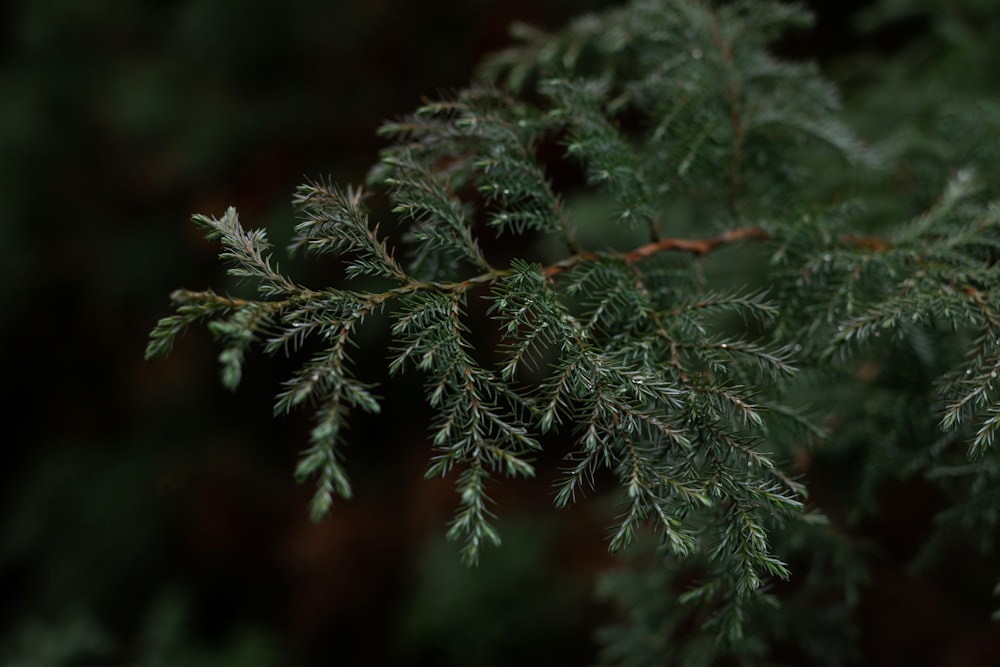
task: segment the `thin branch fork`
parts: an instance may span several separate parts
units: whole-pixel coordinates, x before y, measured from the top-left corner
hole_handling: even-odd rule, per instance
[[[704,255],[720,246],[745,240],[768,240],[772,238],[770,233],[760,227],[743,227],[726,231],[718,236],[705,239],[693,239],[671,238],[665,239],[642,246],[626,254],[624,258],[626,262],[631,263],[639,261],[662,251],[671,250],[686,251],[698,256]]]
[[[663,239],[641,246],[621,256],[626,263],[633,264],[663,251],[674,250],[692,253],[697,256],[706,254],[721,246],[747,240],[769,240],[773,237],[769,232],[759,227],[742,227],[726,231],[718,236],[701,239],[673,238]],[[590,252],[584,252],[546,267],[543,271],[547,277],[552,277],[584,261],[592,261],[607,257],[607,255]]]

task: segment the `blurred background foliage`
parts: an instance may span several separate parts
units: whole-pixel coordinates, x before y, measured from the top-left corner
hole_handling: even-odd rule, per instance
[[[627,575],[607,579],[595,597],[594,576],[609,567],[602,509],[592,504],[556,513],[546,479],[496,485],[504,548],[488,553],[480,569],[466,572],[442,537],[454,500],[449,481],[423,482],[428,455],[420,409],[406,386],[384,386],[392,419],[355,419],[349,462],[358,495],[319,526],[307,520],[308,487],[295,487],[291,473],[308,428],[308,414],[271,419],[271,396],[288,369],[279,362],[250,359],[241,390],[233,395],[219,387],[213,346],[203,331],[187,336],[167,361],[142,362],[147,332],[167,310],[172,288],[232,287],[190,219],[192,213],[218,214],[232,203],[250,227],[267,227],[277,244],[287,240],[293,223],[290,194],[303,178],[329,175],[339,183],[361,183],[380,146],[374,131],[383,119],[413,110],[422,98],[465,85],[483,53],[503,46],[514,19],[554,29],[579,12],[613,4],[605,0],[288,0],[9,0],[0,9],[0,303],[5,399],[4,457],[0,475],[0,664],[32,666],[123,664],[145,666],[425,665],[587,664],[598,652],[593,632],[615,615],[615,601],[650,592],[630,589]],[[999,3],[817,1],[818,26],[781,44],[789,56],[817,58],[844,87],[855,119],[868,137],[892,138],[889,148],[913,156],[906,189],[917,207],[931,179],[918,156],[935,148],[910,140],[901,121],[944,125],[973,152],[977,134],[999,128],[976,126],[965,100],[997,104],[997,53]],[[895,589],[861,588],[869,597],[868,646],[900,639],[874,612],[901,600],[932,624],[935,583],[908,573],[887,573]],[[973,621],[937,627],[941,654],[964,656],[966,666],[997,649],[996,630]],[[900,516],[882,519],[904,540],[927,529],[935,503],[914,504],[912,488],[900,487]],[[293,267],[305,281],[334,279],[315,266]],[[947,90],[912,85],[922,77],[962,82]],[[889,196],[884,210],[910,204]]]

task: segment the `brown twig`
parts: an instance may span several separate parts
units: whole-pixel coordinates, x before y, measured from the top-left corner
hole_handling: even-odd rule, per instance
[[[770,240],[771,234],[760,227],[743,227],[727,231],[715,237],[697,239],[675,238],[662,239],[639,247],[619,257],[628,264],[633,264],[664,251],[674,250],[686,252],[699,256],[706,254],[721,246],[747,240]],[[544,268],[545,276],[551,277],[580,263],[609,257],[613,255],[588,252],[583,252]]]
[[[768,231],[758,227],[743,227],[726,231],[718,236],[704,239],[691,239],[671,238],[665,239],[639,247],[625,255],[625,261],[631,263],[635,262],[665,250],[679,250],[689,252],[699,257],[723,245],[750,239],[759,240],[768,240],[772,237]]]

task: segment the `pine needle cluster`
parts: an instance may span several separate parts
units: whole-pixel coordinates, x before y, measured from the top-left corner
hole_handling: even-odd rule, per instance
[[[810,64],[781,60],[768,48],[776,37],[811,22],[800,6],[767,1],[634,0],[620,9],[581,18],[558,34],[517,27],[518,44],[485,61],[473,86],[381,127],[387,143],[365,189],[319,181],[302,185],[294,198],[300,218],[291,249],[343,264],[345,285],[307,288],[277,268],[264,231],[244,229],[235,210],[194,219],[220,245],[230,273],[257,286],[254,300],[180,289],[171,296],[177,311],[152,331],[147,357],[162,356],[187,326],[204,321],[221,347],[222,383],[236,389],[247,351],[311,355],[276,395],[276,413],[311,406],[315,424],[295,474],[317,483],[311,511],[318,520],[352,490],[342,455],[345,428],[352,411],[379,412],[378,390],[348,354],[362,323],[377,319],[389,333],[388,371],[423,376],[433,455],[426,475],[453,478],[459,500],[449,531],[467,562],[475,563],[485,545],[500,544],[487,487],[499,476],[531,477],[542,442],[559,442],[565,466],[553,496],[558,507],[580,501],[604,474],[616,479],[621,508],[611,530],[610,549],[621,550],[646,532],[658,536],[661,580],[682,564],[696,564],[697,578],[679,597],[706,610],[704,620],[728,641],[742,641],[749,602],[769,599],[769,583],[791,575],[777,542],[793,554],[797,538],[837,543],[808,502],[794,457],[849,433],[840,423],[855,407],[817,404],[831,387],[878,385],[900,363],[915,360],[926,373],[918,390],[938,436],[923,452],[907,447],[904,459],[928,472],[976,480],[960,487],[997,513],[995,439],[1000,431],[1000,312],[997,302],[1000,201],[972,164],[951,166],[951,178],[929,208],[912,218],[873,222],[864,189],[890,170],[888,151],[866,147],[848,127],[834,87]],[[469,334],[471,301],[484,301],[497,344],[495,363],[486,363]],[[387,233],[369,219],[368,196],[388,196],[396,219]],[[504,259],[492,255],[498,237],[518,237],[523,256]],[[894,444],[871,443],[871,451],[900,452],[899,430],[889,429]]]

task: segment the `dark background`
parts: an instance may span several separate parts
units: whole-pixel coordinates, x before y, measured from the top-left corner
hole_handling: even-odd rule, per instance
[[[593,575],[608,564],[601,514],[587,507],[556,513],[544,479],[495,487],[505,544],[472,573],[457,567],[457,549],[441,538],[455,502],[450,481],[423,482],[428,455],[421,401],[403,387],[386,387],[389,417],[354,421],[348,458],[357,498],[336,505],[329,520],[315,526],[306,517],[310,485],[296,486],[291,475],[307,438],[308,414],[271,419],[271,401],[289,365],[252,357],[237,394],[219,387],[214,347],[204,331],[190,331],[167,360],[143,362],[147,333],[169,311],[168,294],[177,287],[225,289],[232,284],[189,217],[237,206],[245,226],[267,228],[278,247],[288,239],[294,219],[289,196],[303,178],[329,175],[340,183],[360,183],[379,151],[376,126],[429,98],[466,83],[479,56],[506,43],[509,22],[520,19],[555,29],[570,16],[611,2],[568,0],[294,0],[278,3],[261,0],[20,0],[0,8],[0,275],[4,425],[0,480],[0,662],[28,665],[127,664],[148,665],[505,664],[530,658],[534,664],[586,664],[595,654],[591,631],[609,615],[591,596]],[[785,52],[831,63],[852,49],[873,47],[850,36],[850,14],[864,2],[817,1],[818,26],[783,43]],[[303,275],[323,278],[322,270],[302,266]]]

